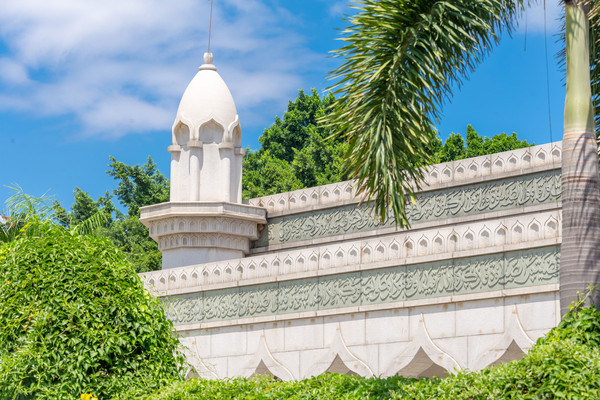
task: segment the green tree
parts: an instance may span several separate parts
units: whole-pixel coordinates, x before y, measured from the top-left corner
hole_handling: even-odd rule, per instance
[[[0,386],[0,399],[79,399],[81,393],[92,393],[100,399],[110,399],[126,390],[146,390],[160,387],[169,381],[181,377],[183,360],[171,322],[166,319],[160,302],[147,292],[132,266],[109,240],[94,236],[77,234],[38,216],[21,228],[18,236],[9,242],[0,245]]]
[[[74,202],[71,208],[70,219],[70,224],[76,224],[83,221],[89,219],[93,215],[99,211],[98,203],[91,198],[87,192],[83,192],[80,188],[76,187],[74,191]]]
[[[439,120],[441,107],[451,95],[452,85],[466,78],[498,41],[502,31],[510,31],[515,23],[515,16],[523,7],[523,1],[483,0],[479,1],[459,0],[448,2],[424,0],[359,0],[342,39],[347,43],[336,53],[346,61],[331,74],[339,83],[334,87],[338,97],[334,111],[328,115],[329,124],[350,143],[347,155],[349,176],[358,180],[360,191],[373,200],[376,214],[386,220],[389,209],[400,226],[409,225],[404,208],[413,195],[411,181],[422,182],[422,165],[430,162],[434,157],[429,151],[435,136],[434,123]],[[600,3],[595,0],[565,0],[566,86],[562,181],[563,199],[563,239],[561,255],[561,307],[564,314],[578,292],[591,284],[600,284],[600,214],[600,179],[598,175],[598,159],[594,121],[594,105],[600,105],[600,48],[594,45],[591,57],[588,18],[592,18],[592,32],[599,34]],[[600,305],[600,293],[592,296],[594,304]],[[588,16],[588,7],[591,2],[592,11]],[[590,77],[590,60],[594,61]],[[593,104],[591,84],[595,94]]]
[[[156,169],[156,165],[149,156],[146,164],[131,166],[117,160],[111,155],[108,174],[118,180],[118,187],[114,190],[114,194],[118,199],[120,204],[126,207],[129,216],[139,216],[139,207],[168,201],[169,197],[169,181]]]
[[[532,146],[525,140],[519,140],[514,132],[510,136],[503,133],[491,137],[491,138],[480,136],[469,123],[466,132],[466,142],[460,134],[452,133],[445,142],[440,151],[439,162],[446,162],[497,153]]]
[[[118,181],[118,186],[113,192],[121,204],[127,208],[127,215],[123,215],[115,206],[112,200],[112,196],[108,191],[95,201],[85,192],[79,188],[74,189],[74,202],[69,213],[56,200],[53,205],[55,220],[61,225],[67,227],[78,224],[99,213],[104,216],[102,227],[96,234],[110,239],[123,251],[129,261],[136,266],[137,273],[161,269],[161,254],[155,241],[150,238],[148,230],[139,220],[139,207],[169,200],[169,181],[156,169],[156,165],[149,156],[146,164],[130,166],[111,157],[107,173]]]
[[[157,270],[161,270],[162,260],[162,256],[155,241],[150,238],[148,230],[139,220],[137,216],[131,216],[115,220],[109,225],[100,230],[100,235],[109,238],[126,256],[129,262],[136,266],[136,272],[144,272]]]
[[[441,153],[440,162],[448,162],[465,158],[466,154],[466,150],[464,140],[461,135],[456,133],[452,133],[445,142],[442,148]]]
[[[332,139],[330,129],[317,121],[323,117],[334,100],[331,94],[323,97],[319,96],[316,90],[312,89],[310,95],[300,90],[297,99],[289,102],[283,118],[276,117],[274,123],[264,131],[259,140],[262,146],[257,152],[249,151],[243,161],[243,198],[250,198],[274,194],[343,180],[347,177],[343,172],[343,155],[347,145],[340,139]]]

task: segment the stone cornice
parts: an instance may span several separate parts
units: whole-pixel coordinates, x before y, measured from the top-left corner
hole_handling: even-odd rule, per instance
[[[400,232],[372,238],[330,243],[319,246],[273,253],[226,261],[151,272],[140,274],[145,285],[156,294],[161,296],[258,284],[381,268],[399,265],[408,265],[490,254],[560,244],[560,210],[549,210],[482,220],[473,222]]]
[[[225,202],[167,202],[140,208],[140,221],[147,226],[150,221],[171,217],[177,217],[196,216],[207,217],[211,216],[216,217],[222,216],[245,220],[263,224],[266,223],[266,213],[264,208],[250,205]]]
[[[437,164],[426,168],[423,186],[419,193],[456,186],[468,185],[479,182],[505,178],[510,176],[533,173],[547,170],[560,169],[562,160],[561,141],[542,145],[446,163]],[[247,201],[251,205],[265,208],[271,217],[312,210],[333,207],[345,204],[361,203],[362,197],[356,196],[355,181],[345,181],[337,183],[251,199]]]

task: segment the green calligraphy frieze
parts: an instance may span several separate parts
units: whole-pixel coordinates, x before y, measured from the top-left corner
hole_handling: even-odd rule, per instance
[[[560,171],[547,171],[539,173],[451,188],[421,193],[416,196],[416,203],[407,207],[407,215],[411,224],[511,209],[559,201],[561,193]],[[393,219],[380,223],[374,218],[368,204],[355,204],[267,219],[268,223],[257,241],[253,244],[255,248],[354,233],[364,232],[382,228],[394,227]]]
[[[167,316],[176,325],[181,325],[253,317],[285,314],[364,305],[381,304],[421,299],[543,285],[558,282],[560,245],[539,248],[412,265],[387,268],[328,276],[201,292],[162,298]]]

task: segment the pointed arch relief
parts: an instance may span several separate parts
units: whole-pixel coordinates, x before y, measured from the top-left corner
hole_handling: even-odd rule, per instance
[[[191,121],[182,113],[177,116],[172,128],[172,144],[182,146],[180,147],[186,146],[189,140],[192,139],[193,125]]]
[[[228,126],[223,138],[223,144],[229,145],[233,147],[241,147],[241,126],[239,120],[239,115],[236,114],[235,119]]]
[[[320,375],[327,372],[338,373],[342,373],[348,375],[354,375],[366,377],[370,377],[374,375],[372,371],[367,364],[354,355],[347,347],[341,333],[340,326],[336,330],[335,335],[325,355],[309,368],[306,372],[304,378]]]
[[[218,379],[220,378],[214,369],[202,360],[198,348],[196,338],[186,337],[188,338],[180,338],[180,342],[182,343],[183,351],[186,361],[190,364],[190,368],[187,372],[185,378],[190,379],[199,377],[209,379]]]
[[[276,381],[281,381],[282,379],[277,376],[273,373],[271,371],[262,360],[261,360],[256,368],[254,372],[251,376],[249,376],[250,379],[256,377],[265,377],[269,376],[273,377]]]
[[[277,360],[274,357],[268,348],[265,337],[264,330],[259,340],[257,349],[254,353],[251,359],[240,372],[239,375],[249,378],[257,376],[272,376],[276,379],[285,381],[294,380],[292,373],[282,364]]]
[[[430,377],[437,376],[442,377],[462,367],[456,360],[433,343],[426,327],[423,314],[421,313],[416,331],[409,345],[389,363],[384,372],[384,376],[388,376],[399,375],[407,377]]]
[[[198,140],[204,144],[209,144],[214,143],[218,144],[223,142],[225,129],[223,124],[216,120],[215,118],[211,117],[205,122],[200,125],[197,132]]]
[[[479,370],[488,366],[519,359],[534,345],[534,342],[526,333],[520,321],[516,304],[515,304],[512,311],[505,331],[503,335],[491,348],[486,351],[479,357],[475,361],[470,369],[475,370]]]
[[[422,347],[419,349],[412,359],[407,365],[397,372],[397,375],[410,378],[426,377],[431,378],[436,377],[443,378],[448,375],[448,371],[440,365],[434,362],[425,352]]]

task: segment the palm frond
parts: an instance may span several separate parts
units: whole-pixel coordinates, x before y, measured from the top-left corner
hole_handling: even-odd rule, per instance
[[[347,168],[350,178],[358,179],[358,192],[363,194],[366,201],[373,201],[375,212],[380,219],[387,220],[391,211],[398,226],[409,226],[405,208],[420,187],[423,176],[422,166],[429,164],[434,156],[430,150],[435,136],[434,123],[438,121],[443,103],[450,98],[452,85],[459,84],[480,63],[487,52],[497,43],[502,30],[511,31],[517,13],[523,8],[523,1],[473,0],[438,1],[430,0],[360,0],[354,5],[358,13],[348,18],[349,26],[343,33],[344,46],[335,52],[335,56],[345,58],[344,63],[330,74],[330,78],[337,82],[330,88],[338,97],[325,121],[348,141]]]
[[[76,235],[93,235],[109,221],[109,216],[104,210],[100,209],[95,213],[91,216],[85,220],[70,228],[71,234]]]
[[[10,189],[14,190],[14,194],[9,197],[6,201],[6,209],[5,214],[0,222],[0,242],[9,242],[16,239],[25,231],[31,235],[35,235],[44,223],[49,222],[53,215],[54,211],[51,199],[47,194],[38,197],[26,194],[20,186],[11,187],[7,186]]]

